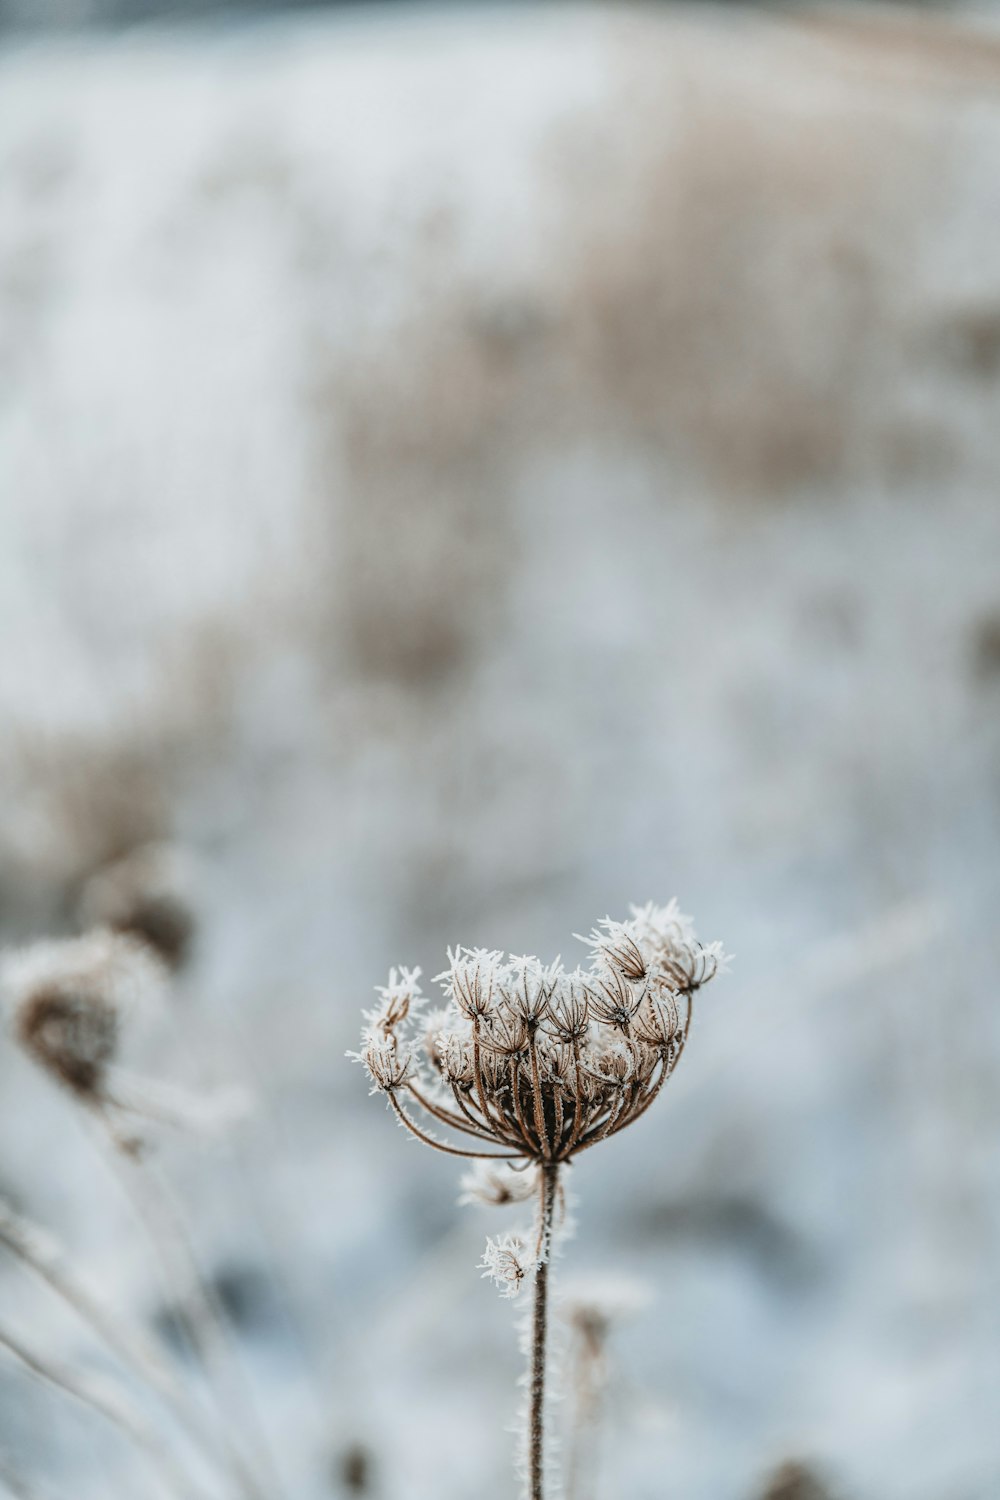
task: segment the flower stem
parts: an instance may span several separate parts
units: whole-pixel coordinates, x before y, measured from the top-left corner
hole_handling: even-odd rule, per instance
[[[544,1417],[548,1300],[548,1281],[558,1174],[558,1163],[543,1163],[540,1168],[539,1261],[534,1279],[534,1296],[531,1331],[529,1386],[528,1458],[529,1500],[543,1500],[544,1462]]]

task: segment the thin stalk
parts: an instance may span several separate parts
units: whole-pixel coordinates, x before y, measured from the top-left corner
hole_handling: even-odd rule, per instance
[[[138,1328],[134,1328],[92,1291],[76,1273],[67,1255],[51,1236],[12,1210],[9,1205],[0,1200],[0,1243],[49,1286],[58,1297],[89,1325],[109,1350],[160,1396],[193,1442],[214,1464],[219,1459],[217,1435],[189,1399],[186,1392],[154,1347]]]
[[[175,1462],[171,1450],[146,1420],[145,1416],[118,1391],[95,1375],[83,1373],[50,1355],[39,1353],[6,1329],[0,1329],[0,1345],[37,1379],[61,1391],[102,1416],[132,1441],[146,1456],[153,1468],[161,1490],[173,1496],[192,1496],[199,1493]]]
[[[534,1279],[534,1296],[532,1313],[529,1376],[528,1456],[529,1500],[544,1500],[544,1433],[548,1306],[548,1284],[553,1228],[559,1169],[557,1164],[542,1163],[539,1170],[540,1185],[538,1263]]]
[[[190,1349],[200,1363],[219,1414],[221,1433],[229,1468],[245,1500],[273,1500],[281,1493],[270,1458],[260,1438],[261,1428],[232,1347],[227,1320],[213,1292],[203,1276],[182,1215],[167,1186],[151,1162],[123,1150],[111,1123],[99,1116],[99,1123],[107,1128],[108,1155],[152,1244]],[[253,1450],[250,1460],[234,1437],[238,1431]]]
[[[589,1500],[597,1494],[597,1484],[602,1412],[602,1349],[592,1335],[583,1335],[580,1340],[575,1375],[575,1399],[571,1433],[566,1463],[566,1500]]]
[[[48,1491],[43,1492],[16,1467],[5,1452],[0,1451],[0,1483],[14,1500],[49,1500]]]

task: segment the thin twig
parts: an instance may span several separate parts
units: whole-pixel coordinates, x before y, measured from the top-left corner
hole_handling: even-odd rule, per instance
[[[201,1494],[177,1465],[169,1448],[147,1421],[144,1415],[116,1389],[93,1373],[84,1373],[51,1355],[39,1353],[6,1328],[0,1328],[0,1345],[38,1379],[61,1391],[102,1416],[121,1431],[147,1456],[159,1482],[159,1488],[174,1496],[197,1496]]]
[[[189,1437],[212,1462],[219,1462],[218,1430],[209,1424],[152,1343],[108,1305],[78,1276],[65,1252],[52,1236],[14,1211],[9,1205],[0,1200],[0,1243],[49,1286],[98,1336],[111,1351],[164,1401]]]
[[[123,1149],[111,1123],[100,1115],[100,1138],[110,1160],[153,1247],[190,1348],[201,1365],[217,1407],[230,1470],[247,1500],[274,1500],[280,1492],[272,1462],[260,1438],[261,1427],[233,1350],[225,1315],[203,1275],[183,1217],[167,1185],[151,1163]],[[253,1452],[250,1460],[234,1434],[239,1433]]]

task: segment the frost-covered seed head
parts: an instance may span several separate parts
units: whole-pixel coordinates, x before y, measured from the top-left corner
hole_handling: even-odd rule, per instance
[[[635,982],[644,980],[647,970],[646,961],[632,931],[632,923],[620,922],[606,916],[591,933],[589,939],[583,938],[579,939],[588,943],[595,956],[602,960],[611,968],[620,972],[625,979]]]
[[[105,1094],[107,1070],[117,1057],[121,1028],[134,1003],[160,992],[164,971],[147,946],[134,938],[104,929],[96,929],[80,938],[43,942],[7,956],[2,965],[2,984],[15,1038],[34,1061],[79,1097],[97,1103]]]
[[[592,965],[567,972],[558,961],[546,966],[530,956],[507,957],[494,950],[458,947],[449,950],[449,967],[438,977],[447,1003],[421,1022],[413,1018],[422,1001],[415,971],[393,971],[376,1010],[369,1012],[362,1059],[378,1088],[388,1093],[401,1121],[430,1143],[462,1155],[489,1155],[542,1162],[564,1162],[620,1130],[644,1113],[677,1064],[689,1034],[694,992],[722,967],[722,946],[699,944],[689,920],[673,904],[638,908],[627,922],[606,918],[591,935]],[[413,1108],[428,1116],[420,1126],[407,1111]],[[455,1138],[440,1140],[442,1128]]]

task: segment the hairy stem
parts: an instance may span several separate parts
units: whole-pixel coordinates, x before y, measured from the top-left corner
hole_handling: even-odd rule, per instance
[[[548,1284],[554,1214],[556,1201],[559,1169],[557,1164],[545,1163],[539,1166],[540,1198],[538,1251],[539,1261],[534,1280],[534,1297],[531,1330],[529,1381],[528,1458],[529,1500],[543,1500],[544,1470],[544,1420],[548,1303]]]

